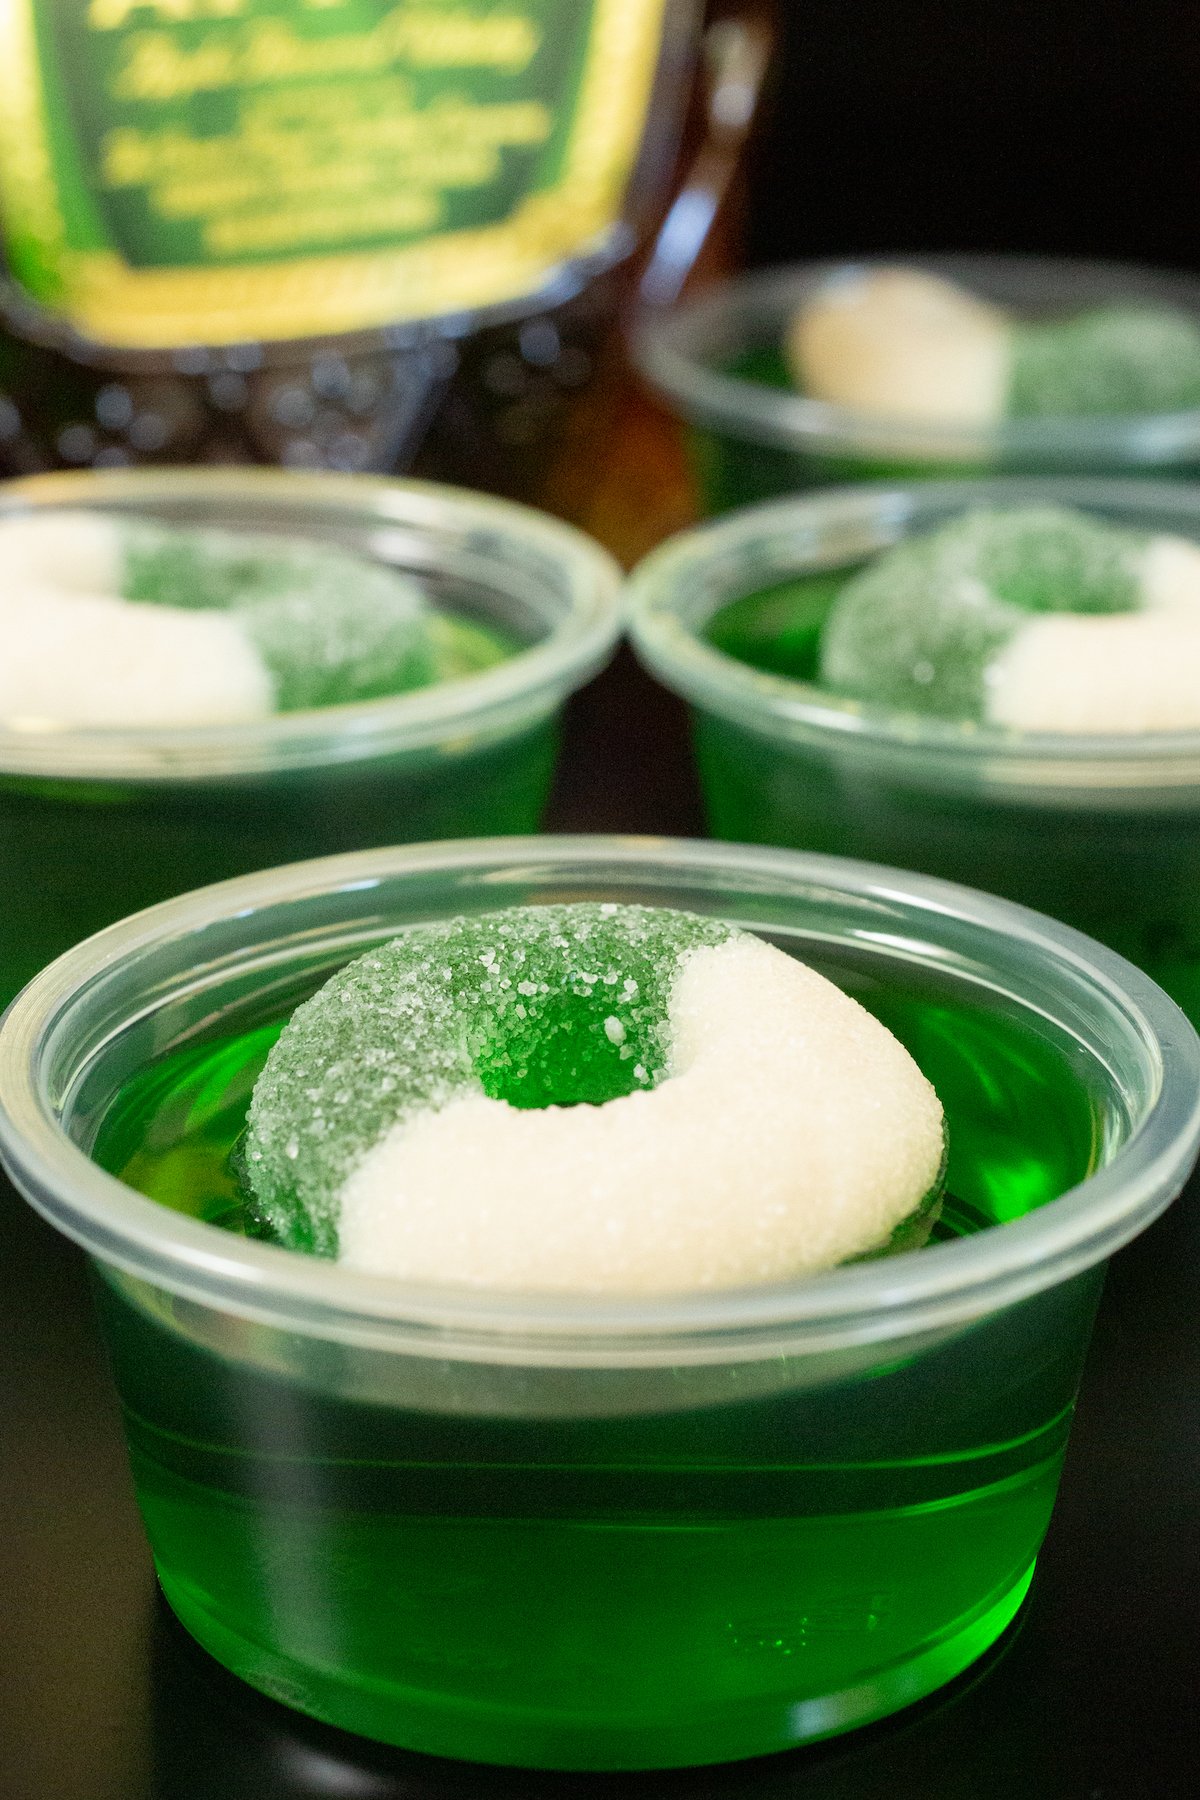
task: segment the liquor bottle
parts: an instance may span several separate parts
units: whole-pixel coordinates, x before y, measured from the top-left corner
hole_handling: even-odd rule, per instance
[[[527,485],[569,397],[585,386],[614,304],[615,273],[643,233],[672,162],[701,8],[699,0],[0,0],[0,208],[7,273],[0,295],[0,461],[8,471],[153,462],[251,461],[360,470],[413,468],[512,491]]]

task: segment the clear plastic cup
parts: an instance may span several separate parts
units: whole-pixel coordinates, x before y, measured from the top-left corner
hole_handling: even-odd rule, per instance
[[[618,632],[619,568],[584,534],[531,510],[453,488],[364,477],[239,470],[155,471],[47,476],[5,486],[0,515],[70,509],[288,534],[337,543],[412,573],[450,613],[497,630],[513,644],[514,655],[485,672],[391,697],[229,725],[182,729],[0,730],[0,881],[5,913],[0,940],[0,1008],[33,973],[70,944],[138,908],[219,879],[303,857],[393,842],[536,829],[552,777],[562,702],[606,661]]]
[[[850,481],[1011,474],[1171,476],[1191,480],[1200,472],[1200,410],[1152,416],[1093,416],[1010,419],[989,427],[913,423],[860,413],[803,396],[791,383],[780,348],[788,325],[798,308],[827,283],[876,267],[903,265],[947,278],[1023,317],[1071,314],[1094,306],[1129,301],[1173,307],[1200,317],[1200,281],[1195,276],[1128,265],[1009,255],[904,256],[806,264],[754,274],[716,286],[672,311],[644,313],[633,331],[633,353],[643,376],[686,424],[705,509],[712,513],[804,488]]]
[[[767,673],[715,648],[706,635],[725,605],[807,575],[853,565],[911,533],[930,530],[970,508],[1053,504],[1081,508],[1130,528],[1200,539],[1200,493],[1181,485],[1012,479],[991,482],[848,489],[773,503],[679,536],[644,561],[634,576],[629,604],[635,645],[646,666],[691,704],[694,740],[711,828],[718,837],[863,857],[969,883],[1044,911],[1109,944],[1150,972],[1196,1018],[1200,1018],[1200,732],[1096,735],[1027,733],[893,711],[834,694],[815,683]],[[826,594],[805,622],[813,673]]]
[[[0,1028],[0,1148],[13,1179],[36,1207],[89,1253],[122,1398],[138,1494],[166,1596],[189,1631],[237,1675],[306,1713],[381,1740],[462,1759],[569,1768],[661,1767],[744,1757],[824,1737],[893,1711],[951,1679],[997,1637],[1022,1602],[1050,1513],[1105,1259],[1165,1208],[1187,1175],[1200,1137],[1200,1043],[1177,1008],[1135,968],[1063,927],[979,893],[859,864],[759,849],[655,840],[546,838],[409,847],[321,861],[241,879],[155,908],[70,951],[29,986]],[[951,1126],[944,1242],[779,1285],[629,1300],[403,1285],[249,1240],[203,1219],[225,1204],[220,1171],[274,1023],[346,959],[414,922],[512,905],[586,898],[678,906],[737,921],[821,967],[895,1028],[939,1087]]]

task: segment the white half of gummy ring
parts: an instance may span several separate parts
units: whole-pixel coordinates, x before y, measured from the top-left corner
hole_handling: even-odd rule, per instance
[[[122,595],[121,527],[116,521],[84,512],[59,512],[52,515],[7,518],[0,523],[0,721],[14,729],[219,724],[262,719],[274,710],[273,680],[268,666],[239,619],[219,611],[132,601]]]
[[[1163,534],[1149,539],[1141,562],[1138,611],[1108,613],[1055,612],[1030,616],[992,661],[985,675],[985,706],[988,722],[1023,730],[1085,733],[1170,731],[1200,728],[1200,546]]]
[[[822,976],[757,938],[740,935],[725,943],[693,949],[681,961],[668,1004],[672,1051],[667,1076],[656,1086],[597,1105],[519,1109],[476,1093],[395,1124],[356,1166],[340,1190],[339,1257],[348,1266],[407,1279],[546,1290],[650,1292],[737,1286],[811,1273],[880,1247],[935,1187],[944,1154],[943,1115],[937,1096],[908,1053],[877,1019]]]

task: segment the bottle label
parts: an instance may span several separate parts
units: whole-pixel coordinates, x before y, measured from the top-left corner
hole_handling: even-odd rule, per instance
[[[122,347],[153,347],[323,335],[495,304],[536,292],[563,261],[603,248],[616,228],[646,123],[668,0],[0,0],[0,201],[8,266],[27,292],[90,339]]]

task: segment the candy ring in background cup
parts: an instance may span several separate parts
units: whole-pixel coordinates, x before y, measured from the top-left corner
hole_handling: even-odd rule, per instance
[[[688,700],[709,821],[716,836],[864,857],[972,884],[1048,913],[1107,943],[1149,971],[1194,1017],[1200,1017],[1200,732],[1088,735],[1022,732],[887,709],[833,693],[815,681],[817,644],[832,590],[814,584],[810,602],[789,610],[792,651],[811,679],[771,674],[727,650],[737,640],[751,657],[768,655],[770,610],[797,580],[852,567],[913,533],[930,531],[973,508],[1058,506],[1082,509],[1128,529],[1200,540],[1200,495],[1183,485],[1011,478],[994,482],[847,489],[772,503],[677,536],[635,571],[628,604],[638,655],[661,681]],[[719,624],[722,610],[741,601],[744,618],[732,633]]]
[[[699,1764],[786,1748],[880,1717],[935,1689],[983,1653],[1020,1607],[1050,1513],[1105,1259],[1164,1209],[1189,1172],[1200,1132],[1200,1043],[1182,1014],[1140,971],[1060,925],[978,893],[864,864],[731,845],[599,838],[478,841],[374,851],[254,875],[161,905],[69,951],[27,988],[0,1029],[0,1148],[14,1180],[40,1212],[88,1251],[122,1398],[137,1490],[164,1590],[183,1623],[221,1662],[269,1695],[353,1731],[427,1752],[522,1765],[600,1769]],[[672,906],[738,923],[816,965],[888,1022],[937,1086],[949,1118],[950,1164],[940,1240],[923,1249],[774,1285],[637,1299],[404,1285],[243,1237],[206,1220],[230,1206],[225,1160],[277,1024],[338,966],[412,923],[524,904],[586,899]]]
[[[386,697],[224,725],[105,729],[0,729],[0,886],[6,899],[0,945],[0,1007],[41,966],[81,937],[141,907],[209,882],[308,855],[483,831],[536,829],[553,774],[561,706],[607,660],[618,631],[620,572],[608,554],[583,534],[533,510],[461,490],[381,478],[242,470],[159,471],[44,476],[4,487],[2,516],[77,512],[299,537],[348,549],[413,575],[438,608],[506,639],[513,654],[484,672]]]
[[[808,264],[756,273],[717,285],[668,312],[644,311],[633,329],[632,351],[643,378],[684,422],[706,512],[713,513],[805,488],[855,481],[906,480],[1010,474],[1169,476],[1192,480],[1200,473],[1200,410],[1142,416],[1104,415],[1005,419],[989,427],[898,421],[824,403],[798,392],[788,373],[781,346],[797,310],[828,284],[876,268],[902,266],[943,278],[1024,318],[1064,315],[1124,301],[1173,308],[1200,319],[1200,281],[1195,276],[1111,263],[1005,255],[898,256]]]

